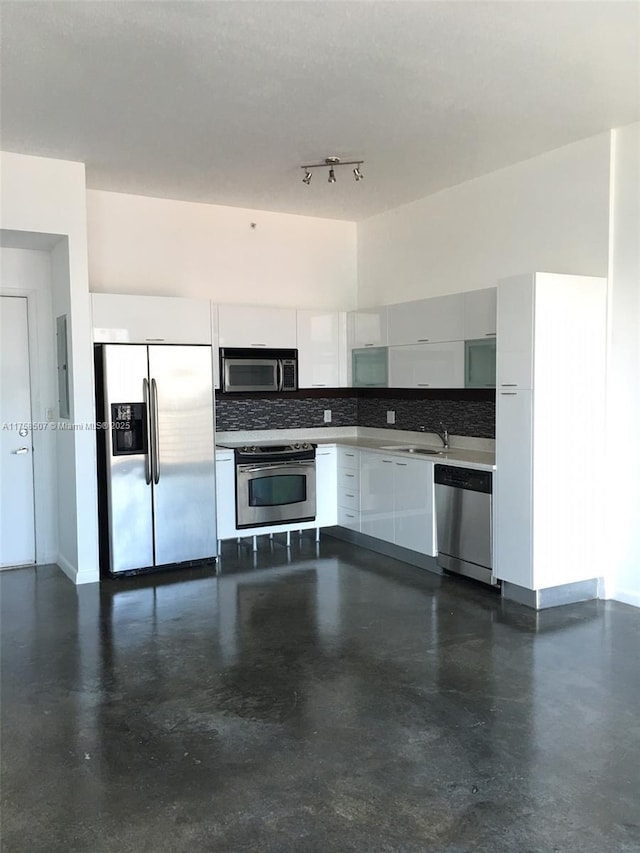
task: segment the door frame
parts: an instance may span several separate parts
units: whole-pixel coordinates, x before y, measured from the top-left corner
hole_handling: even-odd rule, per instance
[[[41,391],[38,370],[40,352],[37,333],[40,310],[38,290],[33,289],[0,285],[0,296],[27,298],[27,308],[29,371],[31,422],[39,420],[39,414],[34,419],[34,413],[41,413]],[[39,464],[43,457],[43,432],[39,430],[31,430],[33,491],[34,501],[34,533],[35,565],[42,563],[40,558],[46,546],[39,535],[39,514],[41,510],[41,502],[39,498],[47,484],[46,477],[39,477]]]

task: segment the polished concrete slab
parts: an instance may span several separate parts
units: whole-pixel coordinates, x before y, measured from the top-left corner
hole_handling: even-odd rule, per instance
[[[640,611],[618,603],[592,601],[536,613],[468,580],[438,576],[329,538],[293,540],[291,552],[264,537],[257,555],[231,541],[224,544],[219,577],[211,566],[75,589],[56,567],[2,572],[2,851],[259,851],[263,853],[346,851],[437,851],[441,853],[571,853],[640,851]]]

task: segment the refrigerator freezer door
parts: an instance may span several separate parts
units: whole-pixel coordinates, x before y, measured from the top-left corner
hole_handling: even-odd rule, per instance
[[[109,523],[110,572],[115,573],[154,565],[153,540],[152,490],[145,477],[149,461],[146,453],[125,452],[121,455],[114,455],[114,416],[118,416],[118,405],[145,404],[143,384],[147,376],[147,347],[134,345],[127,346],[105,345],[104,350],[104,362],[105,414],[108,431],[105,442]]]
[[[152,388],[152,408],[156,413],[154,446],[156,454],[154,484],[155,564],[161,565],[216,556],[213,394],[211,348],[204,346],[151,346],[149,350],[149,376]]]

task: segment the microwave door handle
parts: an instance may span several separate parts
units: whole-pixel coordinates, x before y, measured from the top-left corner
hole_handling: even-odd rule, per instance
[[[282,360],[278,358],[277,363],[277,390],[282,392],[283,388],[283,371]]]

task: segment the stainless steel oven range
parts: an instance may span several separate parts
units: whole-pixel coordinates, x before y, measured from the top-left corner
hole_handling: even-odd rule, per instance
[[[306,442],[287,445],[246,446],[235,450],[236,480],[236,525],[238,529],[316,520],[316,476],[315,445]]]

